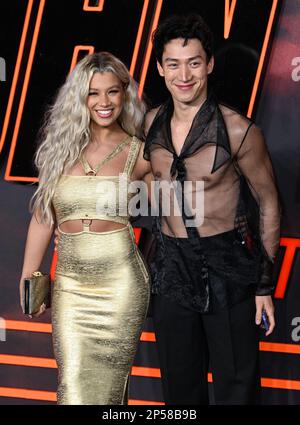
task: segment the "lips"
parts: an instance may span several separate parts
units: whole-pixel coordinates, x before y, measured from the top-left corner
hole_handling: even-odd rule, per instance
[[[187,91],[193,88],[194,86],[194,84],[190,84],[186,85],[176,85],[177,88],[182,91]]]
[[[110,109],[106,110],[96,110],[97,115],[101,118],[109,118],[111,117],[113,113],[113,109]]]

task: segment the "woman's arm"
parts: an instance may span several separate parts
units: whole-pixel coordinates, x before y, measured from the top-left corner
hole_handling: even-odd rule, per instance
[[[35,271],[39,270],[41,264],[45,255],[47,249],[54,229],[54,225],[45,224],[40,222],[39,215],[36,211],[32,216],[29,226],[28,231],[25,249],[23,265],[20,282],[20,302],[22,298],[23,288],[23,279],[27,277],[31,277],[31,274]]]

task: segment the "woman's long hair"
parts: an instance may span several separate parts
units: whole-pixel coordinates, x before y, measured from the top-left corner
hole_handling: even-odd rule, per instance
[[[90,115],[87,104],[90,82],[94,74],[98,72],[113,72],[120,80],[124,88],[124,105],[118,121],[125,132],[132,136],[143,137],[142,128],[145,110],[143,102],[139,99],[137,85],[130,75],[126,67],[118,58],[107,52],[101,52],[87,56],[78,63],[63,85],[59,90],[54,103],[46,113],[44,123],[40,131],[40,145],[35,156],[35,164],[39,172],[39,185],[30,202],[30,212],[39,212],[39,217],[42,222],[52,225],[55,221],[52,206],[52,200],[57,183],[61,175],[68,172],[78,159],[90,140]]]

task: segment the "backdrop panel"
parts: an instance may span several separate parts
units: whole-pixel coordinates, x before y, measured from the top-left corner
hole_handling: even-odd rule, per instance
[[[46,106],[52,101],[56,91],[73,65],[87,53],[96,50],[108,50],[120,57],[129,67],[132,75],[139,81],[150,105],[157,105],[167,97],[162,81],[159,77],[151,50],[150,34],[159,20],[173,13],[197,12],[203,15],[215,33],[216,67],[211,82],[221,99],[256,119],[264,130],[275,168],[284,208],[281,249],[277,262],[277,275],[278,283],[276,293],[277,327],[271,338],[261,340],[262,378],[264,404],[299,404],[300,397],[299,343],[300,339],[299,284],[300,271],[299,260],[300,235],[299,222],[300,197],[299,190],[300,176],[298,139],[299,135],[299,101],[300,61],[299,54],[300,0],[288,0],[284,2],[273,0],[211,0],[207,3],[196,0],[108,0],[101,1],[72,0],[12,0],[1,5],[0,25],[1,57],[6,66],[6,78],[0,80],[0,224],[1,228],[0,253],[0,404],[55,404],[57,371],[52,351],[50,313],[31,322],[21,314],[18,301],[18,282],[21,271],[26,234],[29,221],[28,202],[35,189],[36,173],[32,164],[36,134]],[[163,404],[159,367],[150,309],[132,371],[130,393],[130,403]],[[43,270],[50,269],[54,247],[52,243],[43,265]],[[139,224],[149,227],[149,221],[141,220]],[[232,6],[227,14],[225,4]]]

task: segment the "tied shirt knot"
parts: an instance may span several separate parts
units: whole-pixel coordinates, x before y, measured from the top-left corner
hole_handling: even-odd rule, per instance
[[[176,179],[180,181],[182,183],[184,182],[186,174],[186,169],[184,159],[180,156],[175,155],[177,154],[173,154],[173,160],[170,171],[171,177],[175,177],[177,171],[177,175]]]

